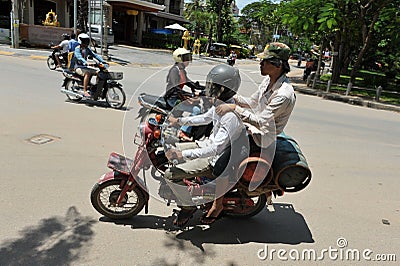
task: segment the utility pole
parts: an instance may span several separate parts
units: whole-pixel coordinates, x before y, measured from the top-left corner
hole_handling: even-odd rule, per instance
[[[12,29],[11,29],[13,34],[12,35],[12,48],[19,48],[19,13],[18,2],[17,0],[13,0],[12,3],[12,18],[11,25]]]
[[[74,0],[74,33],[77,34],[77,9],[78,3],[77,5],[77,0]]]
[[[103,2],[102,8],[103,12],[102,21],[103,19],[103,26],[104,26],[103,30],[104,34],[103,37],[104,38],[103,45],[102,54],[105,58],[109,59],[108,50],[108,28],[109,22],[108,24],[109,19],[110,5],[107,3]]]

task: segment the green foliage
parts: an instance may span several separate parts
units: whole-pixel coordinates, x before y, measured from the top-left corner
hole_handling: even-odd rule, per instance
[[[142,44],[147,47],[156,48],[162,48],[173,49],[173,50],[179,47],[181,47],[181,42],[182,40],[180,35],[176,34],[164,34],[148,33],[144,33],[143,35]]]

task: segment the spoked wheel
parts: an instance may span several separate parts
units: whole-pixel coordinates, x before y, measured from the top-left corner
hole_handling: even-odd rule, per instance
[[[135,187],[132,191],[127,193],[119,206],[118,207],[116,203],[122,188],[119,187],[121,180],[117,180],[113,179],[101,184],[95,184],[91,192],[91,202],[94,208],[100,213],[109,218],[114,219],[125,219],[133,216],[138,214],[143,208],[146,200],[144,195],[139,189]]]
[[[108,88],[107,92],[106,93],[106,100],[110,107],[117,109],[118,109],[122,108],[125,102],[126,98],[125,94],[121,87],[115,86]]]
[[[80,94],[80,91],[78,86],[78,82],[74,80],[70,80],[66,83],[65,88],[65,89],[76,93]],[[82,100],[83,98],[82,96],[80,97],[67,94],[66,93],[67,98],[72,101],[78,102]]]
[[[245,204],[245,206],[241,207],[239,207],[235,210],[230,211],[226,211],[225,214],[228,216],[238,218],[246,218],[251,217],[256,215],[263,210],[266,205],[267,199],[266,201],[266,196],[267,195],[263,194],[261,195],[256,197],[246,198],[245,201],[249,204]]]
[[[50,70],[54,70],[56,69],[56,65],[54,59],[52,57],[48,57],[47,62],[47,64]]]

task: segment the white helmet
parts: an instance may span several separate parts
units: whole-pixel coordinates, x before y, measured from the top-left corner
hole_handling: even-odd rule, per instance
[[[86,33],[82,33],[78,35],[78,40],[79,44],[85,43],[83,44],[89,45],[90,39],[89,35],[86,34]]]
[[[192,61],[192,57],[190,51],[184,48],[177,48],[173,53],[173,57],[175,61],[175,62],[180,63],[186,62],[188,61]]]

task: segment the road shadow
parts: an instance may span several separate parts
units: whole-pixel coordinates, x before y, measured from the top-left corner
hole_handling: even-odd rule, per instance
[[[126,112],[132,110],[133,108],[128,106],[124,106],[120,109],[115,109],[109,106],[106,101],[96,101],[89,99],[83,99],[79,101],[74,101],[67,99],[65,101],[66,103],[75,104],[84,104],[88,107],[98,107],[108,109],[112,109],[114,110]]]
[[[267,244],[278,243],[294,245],[302,243],[314,243],[311,232],[305,220],[302,215],[294,210],[293,205],[289,204],[278,203],[273,205],[274,212],[266,208],[261,213],[254,217],[247,219],[237,219],[225,217],[210,226],[200,225],[199,220],[200,212],[188,223],[188,230],[178,230],[172,224],[172,216],[164,217],[149,215],[139,215],[127,220],[116,221],[103,217],[99,221],[116,223],[118,225],[129,225],[133,229],[151,229],[164,230],[169,233],[174,232],[175,236],[176,245],[181,246],[181,241],[188,241],[193,245],[197,247],[204,252],[203,244],[207,243],[220,244],[235,244],[250,243],[250,242]]]
[[[111,53],[110,57],[112,62],[116,63],[122,66],[125,66],[131,63],[130,61],[121,59],[117,57],[114,57]]]
[[[90,217],[84,217],[77,211],[76,207],[72,206],[68,210],[65,217],[52,217],[41,220],[38,225],[26,227],[20,233],[20,237],[16,239],[6,240],[2,241],[0,251],[0,265],[70,265],[81,257],[84,257],[89,249],[94,233],[91,227],[97,222]]]

